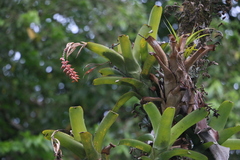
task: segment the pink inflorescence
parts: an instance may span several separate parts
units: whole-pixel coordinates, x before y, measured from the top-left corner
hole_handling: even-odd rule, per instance
[[[75,72],[73,67],[72,69],[70,64],[67,63],[70,61],[66,61],[62,56],[60,59],[62,61],[61,64],[62,62],[61,70],[62,68],[64,73],[65,71],[66,75],[68,75],[73,81],[71,82],[78,82],[78,79],[80,79],[79,76],[78,77],[76,70]]]

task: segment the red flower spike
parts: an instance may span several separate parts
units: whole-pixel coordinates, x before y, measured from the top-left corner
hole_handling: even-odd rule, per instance
[[[68,64],[69,61],[67,61],[62,57],[59,59],[63,62],[60,63],[62,63],[61,70],[62,68],[64,73],[65,71],[66,75],[68,75],[73,81],[71,82],[78,82],[78,79],[80,79],[79,76],[78,76],[76,71],[74,71],[74,68],[71,68],[71,64]]]

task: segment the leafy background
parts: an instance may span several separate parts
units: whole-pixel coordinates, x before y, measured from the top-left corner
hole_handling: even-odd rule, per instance
[[[135,0],[123,1],[113,0],[71,0],[67,1],[53,0],[11,0],[0,2],[1,9],[0,14],[1,47],[0,52],[0,94],[0,156],[2,160],[20,159],[53,159],[53,154],[50,143],[42,137],[41,131],[45,129],[69,129],[68,107],[81,104],[85,111],[85,119],[89,131],[93,132],[106,111],[112,107],[120,96],[127,88],[113,86],[93,86],[91,81],[99,75],[95,70],[88,75],[82,76],[89,68],[84,67],[90,63],[102,63],[106,61],[85,49],[77,58],[70,57],[71,64],[81,76],[81,80],[77,83],[73,83],[60,69],[60,57],[67,42],[92,41],[109,46],[116,41],[119,35],[127,33],[132,41],[140,27],[147,22],[147,17],[152,7],[156,3],[164,5],[171,4],[176,1],[165,1]],[[239,98],[240,76],[239,68],[240,48],[240,29],[239,25],[240,17],[240,5],[233,1],[233,7],[225,20],[220,20],[216,15],[211,26],[220,30],[224,37],[216,51],[209,54],[209,59],[218,62],[219,66],[211,66],[208,71],[212,78],[203,78],[199,83],[204,85],[208,93],[207,102],[216,107],[225,100],[230,100],[234,102],[235,106],[228,123],[228,127],[239,125],[240,121],[240,102]],[[136,137],[140,132],[138,125],[139,119],[134,117],[131,113],[134,103],[137,103],[136,99],[131,99],[122,110],[123,114],[119,117],[117,122],[111,129],[106,139],[106,143],[112,142],[117,144],[119,139],[123,138]],[[129,150],[122,146],[112,151],[119,156],[114,158],[126,157],[130,159]],[[161,40],[167,41],[166,36],[168,32],[162,22],[159,34]],[[73,155],[63,149],[65,159],[76,159]],[[172,16],[166,17],[175,27],[177,21]],[[239,155],[235,152],[234,160]],[[222,22],[221,28],[216,27]],[[236,136],[240,139],[240,133]]]

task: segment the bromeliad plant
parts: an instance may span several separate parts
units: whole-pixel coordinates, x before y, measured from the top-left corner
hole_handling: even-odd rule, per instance
[[[118,116],[117,112],[109,111],[108,113],[101,122],[93,137],[93,135],[87,131],[84,120],[84,115],[83,110],[81,106],[76,106],[78,107],[70,107],[69,109],[69,113],[70,121],[72,129],[72,136],[58,130],[45,130],[42,132],[45,137],[50,140],[51,140],[55,155],[57,159],[61,159],[62,155],[60,148],[60,144],[61,145],[72,151],[74,153],[80,158],[83,159],[96,160],[101,159],[108,159],[108,156],[112,147],[116,147],[114,146],[116,145],[110,144],[104,148],[102,148],[103,146],[103,141],[106,134],[111,125],[114,123]]]
[[[192,74],[195,63],[210,51],[214,51],[215,45],[204,45],[197,48],[196,40],[209,34],[201,34],[205,29],[192,33],[178,36],[170,26],[169,43],[160,44],[156,41],[158,28],[162,13],[162,7],[158,6],[154,6],[151,12],[148,25],[143,25],[137,35],[133,46],[127,35],[122,35],[118,37],[118,43],[114,45],[110,48],[93,42],[68,43],[61,58],[63,71],[76,83],[79,77],[67,60],[76,48],[80,46],[79,54],[84,47],[109,60],[109,67],[103,68],[99,70],[102,76],[93,81],[93,85],[111,84],[131,86],[131,90],[120,97],[116,104],[103,119],[99,125],[97,131],[93,134],[87,132],[84,121],[82,108],[80,106],[76,107],[70,107],[69,113],[72,130],[72,135],[67,134],[57,130],[45,130],[43,133],[47,139],[51,140],[56,157],[61,158],[60,145],[66,147],[72,151],[82,159],[96,160],[103,159],[109,159],[110,149],[116,145],[103,146],[104,138],[108,130],[118,117],[120,107],[130,99],[135,96],[140,100],[140,107],[151,124],[152,132],[141,136],[137,139],[124,139],[120,140],[118,145],[126,145],[138,149],[143,153],[139,155],[139,159],[147,160],[160,159],[176,159],[180,157],[188,157],[194,159],[210,159],[225,160],[229,158],[229,149],[240,149],[240,140],[234,140],[228,139],[234,134],[240,130],[240,126],[224,129],[225,124],[233,105],[231,101],[225,101],[217,110],[213,109],[204,102],[204,91],[197,88],[194,79],[196,75]],[[171,52],[166,54],[165,50],[169,45]],[[95,67],[86,72],[90,73]],[[212,118],[210,113],[214,112]]]

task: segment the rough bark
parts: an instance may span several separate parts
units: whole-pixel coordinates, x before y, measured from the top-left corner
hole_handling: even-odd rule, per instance
[[[212,11],[211,2],[210,0],[185,0],[182,5],[183,5],[183,10],[179,18],[178,19],[179,28],[178,29],[178,34],[180,35],[190,33],[192,32],[194,28],[204,29],[210,25],[212,18],[212,14],[211,16]]]
[[[224,5],[221,0],[185,0],[182,4],[182,7],[183,5],[182,11],[177,18],[178,18],[178,25],[179,23],[178,34],[180,35],[192,32],[194,28],[197,28],[197,30],[202,29],[209,27],[210,24],[212,20],[212,16],[217,16],[215,15],[221,16],[221,14],[224,14],[230,10],[231,6],[231,1],[227,0]]]

